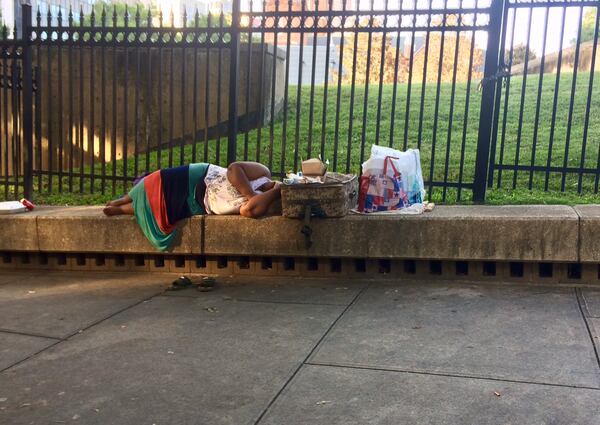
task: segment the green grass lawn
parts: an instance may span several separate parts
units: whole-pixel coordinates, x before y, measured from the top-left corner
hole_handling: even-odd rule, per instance
[[[310,87],[301,87],[298,109],[298,87],[290,85],[288,107],[276,122],[261,129],[260,144],[257,129],[238,136],[237,159],[261,160],[275,172],[286,172],[298,168],[299,161],[320,154],[331,162],[330,169],[359,173],[361,160],[368,158],[371,145],[376,143],[401,149],[420,147],[425,181],[460,183],[472,183],[474,175],[481,95],[475,82],[470,87],[468,114],[466,120],[467,83],[457,83],[452,106],[452,84],[441,84],[439,92],[439,102],[436,108],[437,86],[433,84],[426,85],[423,98],[421,84],[413,84],[410,90],[410,108],[406,110],[408,88],[407,84],[398,84],[392,132],[392,111],[393,85],[383,85],[379,115],[378,84],[370,85],[365,111],[364,100],[365,86],[355,86],[353,102],[351,86],[341,86],[339,115],[336,108],[337,85],[330,86],[327,92],[326,118],[323,122],[324,87],[316,87],[312,96]],[[539,114],[536,121],[539,76],[528,76],[522,103],[521,98],[523,78],[512,77],[506,111],[504,107],[506,89],[501,100],[499,135],[496,150],[497,164],[501,156],[503,165],[516,165],[528,165],[562,167],[565,163],[570,167],[585,167],[597,170],[600,144],[600,75],[596,73],[591,105],[585,157],[582,162],[583,132],[590,73],[579,73],[576,82],[570,133],[568,129],[572,81],[572,74],[563,74],[559,82],[555,123],[552,141],[550,137],[556,76],[549,74],[543,76]],[[562,173],[548,174],[548,191],[545,191],[546,172],[537,172],[503,170],[500,181],[498,170],[494,175],[494,185],[487,192],[487,204],[514,204],[533,203],[568,204],[600,202],[600,195],[594,194],[595,175],[582,175],[582,194],[578,193],[578,173],[565,174],[565,192],[561,191]],[[101,180],[95,179],[93,195],[89,180],[84,181],[84,193],[58,193],[55,177],[52,192],[47,192],[48,180],[44,178],[41,189],[36,186],[36,201],[41,203],[82,204],[102,203],[113,197],[112,181],[106,181],[105,193],[101,193]],[[227,139],[210,140],[207,147],[201,141],[194,147],[190,145],[173,150],[174,165],[178,165],[183,155],[183,163],[204,161],[225,164]],[[471,190],[463,189],[460,195],[454,187],[445,192],[439,187],[427,188],[433,202],[470,203]],[[126,166],[128,176],[133,175],[137,159],[139,172],[143,172],[148,159],[152,171],[159,166],[157,152],[128,159]],[[121,160],[106,166],[109,175],[114,165],[118,176],[124,175],[125,163]],[[129,189],[122,181],[115,184],[115,194],[120,195]],[[162,150],[160,167],[168,166],[168,151]],[[79,191],[79,178],[73,180],[74,191]],[[68,177],[63,179],[64,190],[68,190]],[[501,126],[506,113],[506,127]],[[423,114],[419,113],[423,101]],[[336,119],[340,123],[336,132]],[[94,172],[101,172],[98,165]]]

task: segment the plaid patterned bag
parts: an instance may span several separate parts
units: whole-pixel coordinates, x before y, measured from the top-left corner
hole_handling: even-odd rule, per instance
[[[360,184],[359,202],[358,209],[361,212],[368,212],[387,211],[400,209],[410,205],[408,195],[403,189],[402,176],[395,165],[393,160],[398,158],[387,156],[384,161],[383,173],[373,174],[361,175]]]

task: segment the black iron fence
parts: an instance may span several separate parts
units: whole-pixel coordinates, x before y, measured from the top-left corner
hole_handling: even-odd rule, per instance
[[[98,4],[90,15],[77,10],[55,16],[23,7],[22,40],[8,39],[6,30],[1,45],[0,129],[0,180],[5,198],[66,192],[112,196],[127,191],[136,176],[158,168],[200,161],[224,165],[235,160],[263,161],[278,177],[298,168],[301,160],[319,155],[330,162],[330,170],[358,173],[373,144],[420,149],[429,197],[440,202],[484,201],[487,190],[536,189],[598,193],[600,157],[600,95],[595,80],[600,0],[568,1],[456,0],[401,0],[397,1],[307,0],[233,1],[205,14],[186,10],[176,14],[145,8]]]

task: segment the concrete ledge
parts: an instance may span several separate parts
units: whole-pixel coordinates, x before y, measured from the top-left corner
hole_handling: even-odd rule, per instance
[[[125,253],[156,253],[157,251],[147,240],[132,216],[105,217],[102,212],[102,207],[90,206],[88,207],[40,207],[30,213],[0,216],[0,226],[3,236],[0,240],[0,249],[7,251],[79,252]],[[185,220],[179,225],[178,236],[170,253],[200,253],[203,216]]]
[[[303,226],[302,220],[285,218],[280,216],[267,217],[261,219],[251,220],[238,216],[206,216],[205,221],[205,234],[204,255],[226,255],[302,256],[351,257],[361,258],[369,256],[367,244],[368,236],[364,225],[368,220],[361,216],[351,215],[343,218],[331,219],[311,219],[311,226],[313,230],[313,244],[310,249],[306,249],[304,235],[300,233]]]
[[[180,239],[171,252],[175,254],[228,255],[232,256],[325,257],[348,258],[469,260],[563,262],[600,262],[600,251],[596,242],[600,236],[600,205],[579,207],[555,206],[437,206],[433,212],[418,216],[366,216],[352,215],[338,219],[312,219],[313,245],[307,250],[301,230],[303,221],[276,216],[255,220],[234,216],[194,217],[181,223],[179,231]],[[145,239],[132,216],[104,217],[100,207],[41,207],[31,213],[0,217],[0,251],[32,251],[78,253],[158,253]]]
[[[455,259],[533,261],[578,261],[578,215],[571,207],[565,206],[441,206],[421,216],[409,216],[395,217],[389,216],[369,217],[366,230],[369,235],[369,257],[376,258]]]
[[[591,262],[600,263],[600,205],[582,205],[575,207],[575,210],[579,216],[580,220],[580,225],[579,229],[580,233],[579,258],[581,262]]]

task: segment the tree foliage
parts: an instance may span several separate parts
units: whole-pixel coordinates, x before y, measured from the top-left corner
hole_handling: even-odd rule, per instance
[[[592,41],[594,38],[596,19],[596,13],[597,13],[595,8],[591,8],[587,10],[584,16],[582,23],[581,42]]]
[[[535,51],[523,44],[518,44],[513,47],[512,60],[512,65],[517,65],[521,64],[525,62],[526,54],[527,51],[528,62],[537,58]],[[505,52],[505,60],[507,64],[510,59],[510,51],[508,48]]]
[[[443,47],[441,33],[430,33],[428,39],[427,59],[425,55],[425,37],[421,38],[414,46],[412,72],[410,66],[410,47],[398,52],[398,72],[395,72],[396,58],[396,43],[389,34],[383,40],[383,33],[372,33],[370,43],[368,33],[362,32],[345,36],[342,58],[344,71],[342,77],[342,82],[348,84],[352,82],[352,72],[354,61],[356,61],[355,84],[365,84],[368,76],[369,83],[378,83],[382,77],[384,83],[393,83],[395,78],[399,82],[407,82],[411,71],[413,83],[422,81],[424,71],[426,71],[426,82],[437,82],[440,57],[442,58],[441,77],[440,82],[452,82],[454,77],[458,81],[467,81],[471,69],[471,79],[481,78],[484,62],[484,55],[482,50],[473,45],[472,63],[470,67],[470,58],[472,43],[472,38],[468,35],[458,35],[454,32],[446,33],[443,37]],[[456,64],[456,76],[454,76],[455,63],[454,62],[457,45],[458,49]],[[383,72],[380,78],[380,73],[382,61],[382,49],[384,49],[383,56]],[[356,41],[356,53],[355,50],[355,37],[359,37]],[[367,62],[369,66],[367,73]]]

